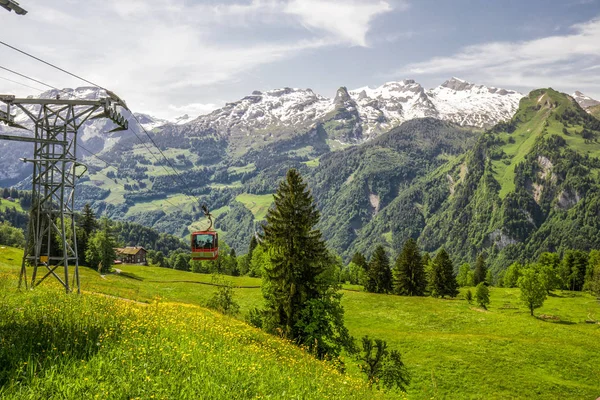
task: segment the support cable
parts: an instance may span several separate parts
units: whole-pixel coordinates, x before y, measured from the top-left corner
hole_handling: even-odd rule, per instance
[[[70,72],[51,63],[47,62],[42,59],[8,44],[0,40],[0,44],[1,44],[11,49],[27,56],[45,64],[52,67],[65,73],[81,80],[92,85],[102,89],[107,90],[99,85]]]
[[[145,128],[142,125],[137,117],[130,111],[132,116],[149,139],[169,165],[175,174],[184,185],[190,194],[184,194],[189,198],[196,201],[199,205],[201,203],[200,199],[193,194],[188,184],[174,167],[170,160],[166,157],[160,148],[156,144]],[[45,64],[67,74],[83,81],[106,91],[106,92],[110,92],[105,88],[76,74],[70,72],[49,62],[46,61],[27,52],[19,49],[0,40],[0,44]],[[135,131],[132,131],[141,143],[145,146],[149,153],[155,157],[154,153],[151,152]],[[36,80],[39,83],[57,90],[59,89]],[[29,79],[34,79],[13,71],[12,72]]]
[[[44,90],[31,86],[25,84],[11,79],[0,76],[0,79],[20,85],[31,89],[36,90],[40,92],[44,92]]]

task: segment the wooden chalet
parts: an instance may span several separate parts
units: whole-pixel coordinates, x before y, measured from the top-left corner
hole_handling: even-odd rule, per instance
[[[143,247],[135,246],[134,247],[116,248],[115,251],[117,256],[117,260],[121,261],[122,263],[137,264],[147,265],[146,255],[147,251]]]

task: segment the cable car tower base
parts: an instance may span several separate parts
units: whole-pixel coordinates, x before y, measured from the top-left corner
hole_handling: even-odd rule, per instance
[[[19,287],[33,288],[52,275],[68,292],[75,290],[80,294],[80,287],[75,215],[75,188],[78,175],[77,166],[84,166],[76,161],[77,133],[82,124],[89,119],[109,118],[119,126],[112,131],[127,129],[127,121],[116,110],[116,105],[109,98],[98,100],[19,99],[9,95],[0,95],[0,103],[6,104],[6,111],[0,110],[0,121],[13,127],[27,129],[14,121],[10,108],[16,108],[24,112],[34,124],[33,137],[10,135],[0,135],[0,139],[34,143],[33,159],[21,159],[33,163],[32,186],[32,200],[24,253],[20,272]],[[27,279],[28,265],[32,266],[31,277]]]

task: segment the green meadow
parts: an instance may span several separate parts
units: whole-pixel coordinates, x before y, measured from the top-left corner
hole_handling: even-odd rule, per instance
[[[405,297],[367,293],[354,286],[344,286],[342,303],[346,311],[346,323],[352,335],[359,338],[365,335],[386,340],[391,348],[399,349],[413,378],[407,394],[410,399],[503,399],[514,398],[575,399],[596,399],[600,394],[600,325],[588,322],[600,320],[600,304],[596,298],[581,292],[555,291],[533,317],[519,301],[519,289],[491,288],[491,303],[487,311],[469,304],[461,295],[456,299],[437,299],[426,297]],[[233,340],[235,357],[245,359],[234,365],[243,369],[236,377],[220,376],[233,370],[203,368],[200,361],[209,358],[214,362],[229,359],[223,341],[214,344],[219,329],[231,332],[242,332],[274,346],[288,346],[268,336],[236,320],[227,318],[201,308],[216,290],[211,284],[212,276],[153,267],[123,265],[119,274],[100,275],[84,266],[81,270],[84,294],[65,296],[45,283],[31,293],[18,293],[11,289],[3,298],[13,304],[26,304],[44,296],[89,304],[106,302],[133,307],[142,315],[155,308],[157,299],[181,319],[208,321],[187,330],[169,331],[168,342],[182,347],[161,353],[165,360],[143,363],[140,354],[122,348],[123,343],[112,343],[112,351],[125,353],[138,372],[128,372],[117,367],[118,374],[109,373],[112,358],[101,358],[110,365],[89,364],[99,353],[86,355],[81,363],[94,370],[96,375],[91,375],[67,362],[24,378],[26,386],[4,386],[0,394],[9,397],[29,393],[35,387],[57,390],[59,383],[50,382],[67,371],[81,377],[104,376],[100,381],[91,383],[91,392],[98,393],[113,384],[124,388],[126,376],[134,382],[127,396],[149,397],[143,375],[161,377],[158,386],[165,390],[165,398],[173,398],[168,377],[162,377],[158,370],[178,372],[176,386],[190,369],[170,359],[170,355],[192,354],[194,364],[220,384],[248,386],[250,397],[269,393],[272,398],[372,398],[380,393],[367,391],[357,382],[356,391],[343,392],[340,379],[333,371],[315,361],[302,361],[309,369],[316,365],[332,374],[317,379],[308,371],[293,373],[294,388],[281,395],[286,380],[275,376],[277,367],[272,365],[251,384],[249,380],[251,364],[246,347],[255,339],[224,338],[218,340]],[[235,296],[241,307],[240,320],[252,308],[262,304],[259,278],[225,277],[236,285]],[[22,250],[0,248],[0,275],[14,287]],[[188,335],[186,340],[213,342],[210,354],[200,353],[178,335]],[[356,379],[359,375],[355,362],[346,356],[347,379]],[[162,343],[151,332],[143,334],[150,346]],[[96,293],[135,300],[149,305],[99,297]],[[294,366],[285,362],[279,366],[283,375]],[[207,326],[211,326],[210,339],[190,339],[196,335],[208,335]],[[139,341],[140,337],[129,339],[130,332],[126,335],[117,335],[124,341]],[[309,383],[301,380],[315,378],[311,391],[304,391]],[[214,398],[225,398],[215,384]],[[289,349],[291,358],[307,356]],[[274,378],[272,391],[262,386]],[[328,386],[327,379],[339,386],[334,389]],[[403,398],[400,394],[388,393],[391,398]],[[36,314],[35,307],[31,306],[27,313]],[[202,383],[204,391],[213,386]],[[269,358],[271,364],[282,359]],[[223,368],[235,368],[225,362]],[[141,373],[142,364],[149,372]],[[110,353],[118,363],[117,353]],[[46,377],[51,370],[54,378]]]

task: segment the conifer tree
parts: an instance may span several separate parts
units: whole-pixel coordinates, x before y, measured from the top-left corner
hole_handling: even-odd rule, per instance
[[[361,267],[366,271],[368,270],[368,264],[366,259],[362,253],[358,252],[356,252],[353,256],[351,260],[351,262]]]
[[[414,296],[423,296],[426,286],[426,281],[424,268],[422,262],[422,258],[415,240],[411,238],[405,242],[402,251],[397,258],[393,272],[393,287],[394,293],[403,295]]]
[[[442,297],[446,296],[455,297],[458,293],[457,283],[453,271],[453,265],[447,252],[443,248],[438,252],[431,265],[430,280],[428,289],[433,297]]]
[[[252,253],[258,244],[258,242],[255,234],[253,234],[250,241],[248,253],[251,258],[252,254]]]
[[[476,260],[474,274],[474,285],[477,285],[482,282],[485,282],[487,274],[487,267],[485,261],[485,260],[482,254],[479,254]]]
[[[98,223],[95,215],[89,204],[90,203],[86,203],[83,208],[80,220],[76,231],[77,237],[77,246],[79,262],[81,264],[85,263],[86,252],[88,248],[88,243],[89,239],[98,227]]]
[[[364,286],[366,291],[377,293],[387,293],[391,291],[392,287],[392,272],[391,272],[389,259],[383,246],[379,245],[375,250],[368,265],[367,277],[367,284]]]
[[[308,347],[320,357],[327,355],[337,356],[343,347],[350,344],[350,336],[343,323],[343,309],[340,303],[341,295],[337,294],[338,284],[335,279],[335,261],[326,248],[321,232],[314,227],[319,221],[320,215],[312,196],[301,176],[295,169],[290,169],[274,196],[274,205],[267,212],[262,243],[270,261],[264,266],[263,281],[263,292],[266,302],[266,308],[263,320],[263,327],[270,332],[279,331],[286,337]]]

